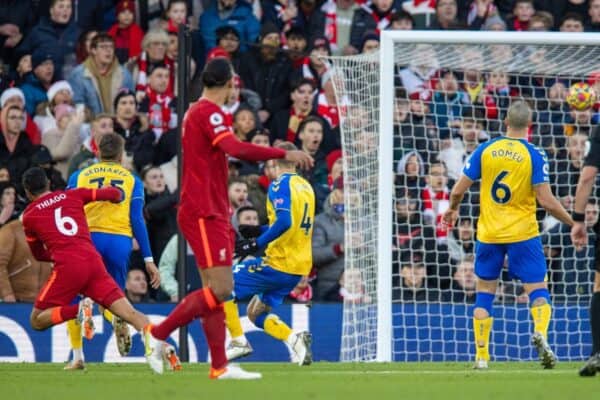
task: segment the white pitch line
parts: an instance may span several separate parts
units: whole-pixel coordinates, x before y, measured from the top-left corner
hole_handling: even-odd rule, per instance
[[[577,376],[577,370],[529,370],[525,369],[513,370],[495,370],[491,369],[485,370],[446,371],[438,370],[419,370],[417,369],[413,371],[403,370],[384,370],[362,371],[302,371],[301,374],[320,375],[416,375],[420,374],[429,375],[449,375],[500,374],[507,374],[505,375],[526,373],[531,374],[536,374],[570,375]],[[272,375],[286,375],[290,372],[266,371],[265,374]]]

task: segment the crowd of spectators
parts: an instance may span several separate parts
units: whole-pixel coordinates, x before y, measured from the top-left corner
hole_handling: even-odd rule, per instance
[[[223,109],[231,116],[236,136],[241,140],[269,147],[281,141],[293,142],[316,162],[311,170],[301,172],[313,186],[318,204],[314,223],[314,270],[290,296],[298,301],[369,301],[360,273],[344,270],[344,179],[342,175],[340,124],[352,99],[335,97],[332,65],[320,57],[329,55],[352,55],[377,51],[380,31],[414,29],[514,30],[514,31],[600,31],[600,0],[5,0],[0,2],[0,237],[16,235],[18,223],[14,221],[26,205],[19,178],[30,165],[44,167],[54,189],[63,189],[71,173],[96,161],[97,141],[108,132],[115,132],[126,138],[125,166],[142,178],[146,190],[145,214],[154,257],[160,261],[163,287],[157,292],[144,283],[140,256],[133,253],[126,293],[133,300],[176,301],[177,283],[172,275],[177,257],[177,127],[183,110],[176,110],[177,96],[187,96],[188,100],[195,101],[201,89],[196,77],[208,58],[229,58],[235,68],[235,88]],[[565,203],[572,200],[586,141],[595,117],[593,110],[580,113],[568,110],[563,101],[569,82],[543,77],[527,85],[499,70],[488,73],[406,67],[398,72],[402,87],[397,100],[395,134],[397,185],[395,212],[394,297],[403,300],[473,301],[473,261],[477,194],[471,195],[457,228],[449,233],[439,228],[439,216],[447,203],[448,189],[459,174],[463,162],[477,144],[500,133],[503,112],[513,96],[536,97],[536,125],[531,138],[546,149],[550,157],[553,185]],[[251,163],[230,158],[230,197],[233,226],[266,224],[265,190],[274,178],[273,162]],[[589,273],[581,256],[563,246],[568,240],[567,230],[547,217],[543,225],[556,293],[566,296],[588,293]],[[30,255],[0,257],[0,301],[28,300],[45,276],[46,266],[34,262]],[[181,23],[192,29],[191,85],[186,93],[177,93],[178,30]],[[25,279],[22,272],[36,276],[21,296],[14,292]],[[518,286],[503,298],[519,298]],[[598,206],[590,205],[590,225]],[[28,267],[20,268],[22,258],[29,257]],[[578,285],[559,284],[574,279]]]

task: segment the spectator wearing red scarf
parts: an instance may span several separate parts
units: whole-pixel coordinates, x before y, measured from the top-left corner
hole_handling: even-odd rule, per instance
[[[389,27],[391,23],[392,17],[395,12],[393,0],[373,0],[365,4],[358,9],[354,13],[350,35],[350,44],[354,49],[356,53],[360,47],[364,34],[368,31],[374,31],[378,34],[383,30]]]
[[[148,84],[148,72],[154,65],[163,64],[169,69],[169,84],[168,91],[174,94],[174,81],[176,72],[174,66],[174,61],[167,56],[167,48],[169,43],[169,39],[166,31],[160,30],[150,30],[144,37],[142,43],[142,52],[136,60],[133,69],[133,75],[136,86],[136,98],[140,104],[146,95],[146,91]]]
[[[118,59],[121,64],[125,63],[130,59],[139,56],[141,52],[141,44],[144,36],[144,32],[135,22],[135,2],[131,0],[120,0],[116,7],[117,21],[108,31],[108,34],[114,38],[115,42],[115,52]]]
[[[145,90],[145,98],[139,105],[140,112],[146,113],[148,118],[150,128],[154,133],[157,141],[161,136],[170,129],[176,128],[177,122],[177,117],[175,113],[175,99],[171,90],[169,90],[170,72],[168,67],[163,64],[156,64],[151,67],[148,72],[148,84]]]

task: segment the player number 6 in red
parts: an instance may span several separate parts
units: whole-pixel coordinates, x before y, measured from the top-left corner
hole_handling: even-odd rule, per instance
[[[55,224],[59,232],[64,235],[69,236],[75,236],[78,231],[78,227],[74,219],[68,216],[61,216],[62,211],[62,207],[60,207],[55,210],[54,214],[55,218]]]

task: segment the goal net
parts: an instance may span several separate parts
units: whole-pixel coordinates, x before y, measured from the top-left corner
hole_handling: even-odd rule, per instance
[[[569,109],[565,99],[569,86],[577,82],[588,82],[600,94],[600,41],[599,35],[573,34],[473,32],[383,32],[380,53],[332,59],[336,96],[346,102],[341,123],[345,182],[345,288],[341,359],[345,361],[464,361],[474,359],[471,316],[475,295],[473,260],[479,206],[478,185],[473,185],[461,205],[458,225],[448,233],[441,228],[440,215],[449,207],[448,193],[461,172],[463,163],[478,144],[504,134],[503,119],[512,100],[526,99],[534,112],[528,139],[548,152],[552,190],[570,210],[588,139],[598,118],[597,107],[580,112]],[[538,220],[549,269],[548,279],[554,310],[548,339],[560,360],[578,360],[588,357],[591,349],[587,311],[592,290],[595,234],[590,234],[590,246],[577,253],[570,243],[569,229],[539,209]],[[532,360],[537,356],[530,342],[532,330],[528,299],[520,283],[504,271],[494,305],[494,324],[490,343],[492,360]],[[591,227],[598,217],[598,206],[590,203],[586,209],[587,224]]]

